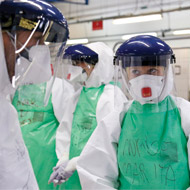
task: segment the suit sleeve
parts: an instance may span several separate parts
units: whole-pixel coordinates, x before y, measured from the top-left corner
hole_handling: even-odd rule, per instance
[[[118,188],[118,184],[117,180],[118,176],[117,155],[117,144],[119,139],[121,127],[121,114],[123,110],[124,103],[127,101],[125,97],[121,91],[116,87],[112,85],[108,85],[104,90],[104,92],[100,98],[97,107],[97,126],[86,145],[81,154],[77,163],[77,170],[81,181],[82,189],[87,190],[108,189],[110,190]],[[117,94],[117,98],[115,97],[115,93]]]
[[[186,100],[182,98],[178,98],[180,97],[176,98],[176,100],[177,106],[180,112],[181,118],[181,122],[183,130],[186,136],[188,141],[187,146],[188,154],[189,168],[190,166],[190,114],[189,116],[190,110],[190,102],[189,102]]]

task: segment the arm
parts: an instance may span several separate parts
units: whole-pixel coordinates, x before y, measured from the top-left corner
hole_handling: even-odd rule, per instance
[[[48,182],[50,183],[53,182],[55,186],[64,182],[71,176],[76,169],[76,165],[77,157],[73,158],[74,159],[69,160],[69,154],[70,146],[71,134],[73,115],[77,103],[81,92],[80,88],[66,103],[63,112],[62,119],[56,133],[56,153],[59,161],[57,162],[56,167],[53,168],[53,173],[52,173]]]
[[[66,105],[65,105],[62,117],[62,119],[56,133],[56,153],[59,160],[58,164],[57,165],[64,162],[64,161],[68,160],[69,154],[70,145],[71,131],[72,126],[73,114],[75,110],[76,105],[78,101],[78,99],[80,95],[81,89],[80,89],[76,92],[75,92],[73,96],[68,100]]]
[[[121,117],[121,113],[124,108],[124,104],[127,100],[121,91],[116,87],[112,85],[108,85],[104,87],[104,91],[100,98],[97,106],[96,115],[98,124],[96,128],[82,152],[77,163],[77,169],[80,179],[83,190],[90,189],[109,189],[109,190],[118,188],[118,184],[117,180],[118,176],[117,155],[117,144],[119,139],[120,133],[120,128],[122,119]],[[117,98],[114,97],[115,92],[117,94]]]
[[[189,166],[190,168],[190,137],[189,139],[190,135],[190,119],[189,115],[190,109],[190,102],[189,102],[182,98],[178,98],[177,96],[176,100],[176,103],[178,108],[180,112],[181,118],[181,122],[183,130],[188,140],[187,146],[188,152]]]
[[[73,89],[72,85],[71,85],[66,81],[64,79],[56,78],[52,89],[52,101],[54,112],[54,114],[59,122],[61,122],[62,117],[66,107],[67,103],[74,93],[74,89]]]
[[[1,130],[0,139],[0,171],[1,175],[0,180],[0,189],[25,189],[27,188],[33,190],[37,190],[39,189],[37,184],[28,153],[28,152],[23,140],[17,113],[14,107],[4,98],[0,97],[0,106],[1,110],[0,119],[0,126]]]
[[[83,150],[77,163],[77,170],[81,181],[82,189],[86,190],[97,189],[117,189],[118,185],[117,180],[118,175],[117,158],[117,144],[119,137],[120,133],[120,129],[119,112],[113,112],[106,116],[99,124],[90,138],[88,142]]]

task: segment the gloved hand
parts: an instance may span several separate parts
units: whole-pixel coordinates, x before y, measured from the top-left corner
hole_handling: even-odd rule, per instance
[[[53,182],[55,187],[56,185],[57,187],[57,185],[62,183],[68,180],[72,175],[76,169],[76,162],[78,158],[79,157],[75,157],[70,160],[63,163],[53,168],[54,171],[53,172],[50,177],[50,178],[48,182],[49,183]]]

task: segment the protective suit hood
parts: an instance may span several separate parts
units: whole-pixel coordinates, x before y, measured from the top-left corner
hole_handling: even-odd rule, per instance
[[[169,95],[169,93],[170,95],[174,87],[174,79],[173,68],[170,63],[168,66],[167,76],[166,74],[164,81],[165,79],[165,84],[163,88],[162,92],[159,98],[159,101],[161,101],[165,99],[165,97]]]
[[[1,54],[0,59],[0,69],[1,67],[0,72],[0,95],[6,96],[11,93],[14,92],[14,89],[13,89],[10,81],[9,78],[7,70],[7,69],[4,53],[4,49],[2,36],[1,27],[0,28],[0,50]]]
[[[113,51],[107,46],[102,42],[94,42],[96,43],[91,43],[87,45],[86,46],[94,51],[98,54],[99,58],[99,59],[94,68],[92,72],[86,82],[86,87],[97,87],[103,84],[105,84],[109,83],[112,79],[114,74],[113,57]]]

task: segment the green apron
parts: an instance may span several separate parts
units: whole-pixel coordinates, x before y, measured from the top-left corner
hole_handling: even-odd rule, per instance
[[[55,189],[59,189],[54,187],[52,183],[48,185],[48,180],[50,176],[53,171],[52,169],[56,164],[58,160],[56,155],[55,148],[55,137],[57,128],[59,124],[54,114],[53,107],[51,101],[51,96],[46,107],[37,105],[42,103],[40,101],[44,98],[43,90],[46,86],[46,84],[41,84],[39,85],[27,85],[20,88],[24,88],[18,94],[18,91],[16,92],[13,100],[13,104],[18,112],[19,119],[21,126],[22,133],[26,146],[28,150],[34,171],[40,190]],[[42,92],[40,97],[35,95],[35,91]],[[30,102],[30,105],[23,104],[24,100]],[[25,95],[23,94],[27,95],[23,97],[19,97]],[[21,98],[23,101],[20,101]]]
[[[178,109],[170,96],[169,96],[164,100],[157,104],[148,104],[142,105],[135,101],[134,101],[124,117],[118,148],[118,155],[119,175],[120,189],[179,189],[183,190],[187,189],[190,185],[187,148],[187,140],[181,126],[181,118]]]
[[[71,138],[70,148],[69,159],[71,159],[80,155],[80,154],[87,142],[97,125],[96,116],[96,109],[98,101],[100,97],[103,92],[105,85],[101,85],[100,87],[96,87],[88,88],[83,87],[74,113],[72,125]],[[76,170],[73,174],[65,184],[65,189],[81,189],[81,187],[79,177],[77,172]]]

